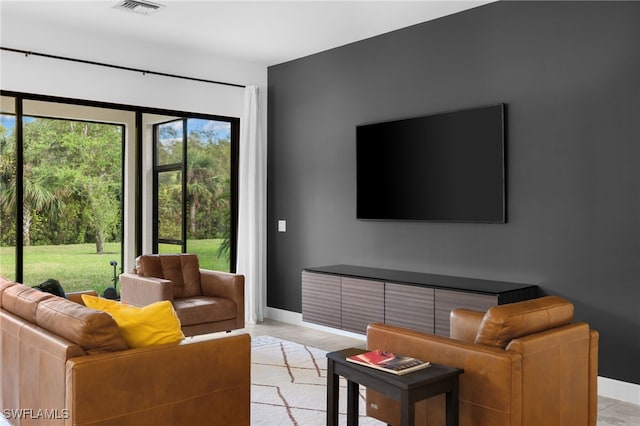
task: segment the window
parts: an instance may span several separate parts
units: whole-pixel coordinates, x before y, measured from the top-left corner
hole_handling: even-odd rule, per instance
[[[108,264],[113,260],[121,262],[122,220],[121,202],[122,196],[122,154],[124,130],[122,125],[37,117],[24,117],[23,122],[24,143],[23,148],[23,243],[24,247],[23,270],[24,283],[38,284],[50,278],[58,279],[66,289],[87,289],[94,283],[102,283],[106,288],[110,283],[111,269]],[[78,273],[78,265],[83,265],[84,273]],[[95,265],[95,268],[86,268],[87,265]]]
[[[235,241],[232,186],[235,180],[234,166],[234,150],[237,143],[237,129],[229,119],[183,118],[154,125],[154,168],[155,172],[154,223],[154,252],[163,253],[188,252],[198,254],[201,267],[229,272],[233,267]]]
[[[0,211],[2,233],[0,237],[2,256],[0,273],[31,286],[52,279],[58,280],[67,291],[92,288],[101,291],[112,284],[113,274],[112,262],[121,263],[122,243],[122,204],[123,184],[122,161],[125,136],[125,125],[83,120],[103,112],[95,108],[76,108],[73,114],[62,113],[59,105],[40,101],[25,101],[21,104],[23,114],[9,114],[3,103],[1,146],[3,166]],[[75,118],[62,118],[55,115],[67,116]]]
[[[203,267],[231,271],[235,268],[239,118],[189,113],[0,91],[0,274],[28,285],[38,284],[49,278],[58,279],[66,291],[93,289],[100,293],[113,284],[121,271],[134,269],[134,259],[143,253],[176,252],[198,253]]]

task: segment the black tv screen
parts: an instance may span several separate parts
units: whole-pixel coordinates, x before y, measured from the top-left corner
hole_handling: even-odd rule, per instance
[[[505,104],[497,105],[407,119],[356,126],[357,185],[357,219],[501,223],[506,222],[505,181]]]

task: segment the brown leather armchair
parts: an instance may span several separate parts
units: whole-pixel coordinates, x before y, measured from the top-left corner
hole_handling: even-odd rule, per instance
[[[464,373],[460,378],[459,396],[460,426],[569,426],[595,426],[597,417],[597,392],[598,332],[590,329],[586,323],[573,322],[573,304],[554,295],[542,298],[492,307],[486,313],[454,308],[450,315],[451,339],[382,324],[370,324],[367,331],[367,348],[379,349],[464,369]],[[399,424],[399,404],[378,393],[367,390],[367,414],[390,424]],[[416,404],[416,425],[444,425],[444,397],[440,396]]]
[[[136,260],[136,268],[133,272],[120,274],[121,302],[141,306],[162,300],[170,300],[180,320],[184,334],[190,336],[220,331],[228,331],[244,328],[244,275],[200,269],[197,254],[151,254],[139,256]]]

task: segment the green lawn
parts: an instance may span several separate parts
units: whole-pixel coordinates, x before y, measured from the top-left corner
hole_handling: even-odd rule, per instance
[[[31,286],[38,284],[50,278],[58,279],[65,291],[70,291],[94,289],[101,295],[106,287],[113,285],[113,268],[110,264],[111,259],[118,262],[117,271],[119,276],[121,264],[119,243],[107,243],[104,248],[105,254],[95,254],[95,244],[81,244],[50,246],[32,246],[24,248],[24,284]],[[208,240],[192,240],[188,241],[189,252],[198,254],[201,268],[228,271],[229,267],[228,256],[218,258],[217,251],[222,240],[216,239]],[[0,274],[14,280],[15,252],[14,247],[0,247]]]

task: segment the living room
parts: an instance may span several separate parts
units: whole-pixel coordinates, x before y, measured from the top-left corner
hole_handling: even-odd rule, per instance
[[[267,264],[265,317],[288,322],[301,323],[301,269],[345,263],[349,264],[538,285],[543,294],[562,296],[576,305],[576,320],[585,322],[600,333],[599,390],[614,398],[640,405],[638,289],[635,281],[638,271],[639,206],[635,161],[638,157],[640,48],[639,2],[588,2],[496,2],[309,56],[267,66],[223,56],[195,57],[182,50],[173,52],[174,63],[162,63],[168,46],[130,45],[117,34],[103,35],[84,28],[82,36],[36,18],[2,22],[2,45],[143,68],[158,69],[259,86],[262,93],[263,129],[268,136],[267,201]],[[506,104],[507,154],[507,221],[500,224],[357,221],[355,203],[355,129],[357,125],[497,104]],[[69,63],[2,52],[1,88],[8,91],[235,116],[241,116],[242,90],[160,79],[140,84],[125,72],[96,68],[91,70]],[[286,220],[286,232],[278,232],[277,223]],[[132,268],[133,256],[127,256],[125,270]]]

